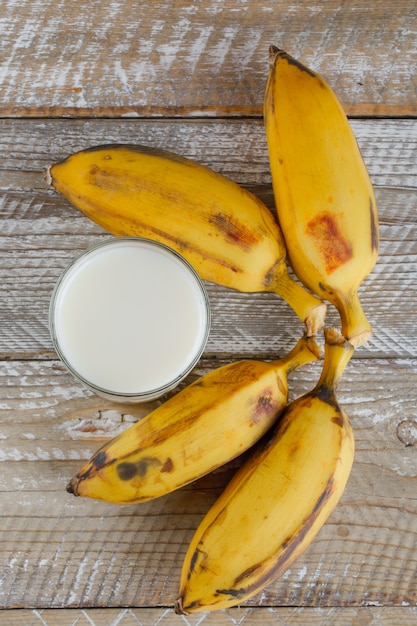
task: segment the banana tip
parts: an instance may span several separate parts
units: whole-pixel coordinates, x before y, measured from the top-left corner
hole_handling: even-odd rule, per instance
[[[271,67],[274,65],[276,57],[280,54],[284,53],[285,52],[273,44],[272,43],[269,47],[269,63]]]
[[[75,476],[74,478],[72,478],[68,484],[67,483],[66,490],[67,492],[73,494],[74,496],[78,496],[79,495],[77,487],[78,487],[78,480]]]
[[[177,598],[174,604],[174,612],[179,615],[187,615],[187,613],[188,612],[184,611],[182,603],[182,597],[178,597],[180,598]]]

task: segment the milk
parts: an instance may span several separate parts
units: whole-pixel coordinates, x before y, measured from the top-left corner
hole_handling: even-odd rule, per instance
[[[88,251],[69,267],[58,284],[51,304],[51,331],[58,354],[75,375],[94,390],[135,399],[141,395],[154,397],[179,382],[192,368],[201,354],[207,340],[209,321],[208,303],[203,285],[189,265],[180,257],[165,247],[150,241],[134,238],[114,239]]]

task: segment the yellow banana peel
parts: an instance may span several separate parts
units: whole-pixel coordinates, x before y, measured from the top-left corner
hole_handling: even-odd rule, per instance
[[[321,298],[334,304],[340,313],[343,334],[355,347],[368,341],[372,334],[372,328],[364,313],[358,295],[358,287],[375,265],[378,253],[378,221],[375,197],[370,179],[356,140],[347,118],[334,92],[322,77],[283,51],[271,45],[270,54],[270,69],[264,98],[264,119],[278,220],[284,237],[290,264],[300,281]]]
[[[143,501],[162,496],[191,482],[210,472],[244,452],[263,436],[284,409],[288,398],[287,374],[305,363],[319,359],[320,349],[313,338],[301,338],[287,356],[273,362],[251,360],[237,361],[213,370],[174,395],[149,414],[100,448],[67,486],[67,490],[75,495],[93,498],[121,504]]]

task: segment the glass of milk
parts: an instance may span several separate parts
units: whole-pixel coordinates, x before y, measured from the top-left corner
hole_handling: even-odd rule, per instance
[[[158,397],[177,386],[195,366],[205,348],[210,328],[210,310],[208,297],[203,283],[189,263],[173,250],[155,241],[132,237],[122,237],[108,240],[89,249],[75,259],[65,270],[56,284],[50,303],[49,320],[51,336],[57,354],[74,377],[95,393],[110,400],[124,402],[142,402]]]

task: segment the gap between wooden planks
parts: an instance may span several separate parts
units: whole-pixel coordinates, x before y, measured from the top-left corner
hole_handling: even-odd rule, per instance
[[[417,609],[413,607],[364,607],[300,608],[296,609],[286,608],[262,607],[264,608],[238,608],[213,614],[202,614],[180,619],[169,608],[79,609],[10,610],[0,615],[0,626],[181,626],[253,626],[323,626],[414,626],[417,621]]]

